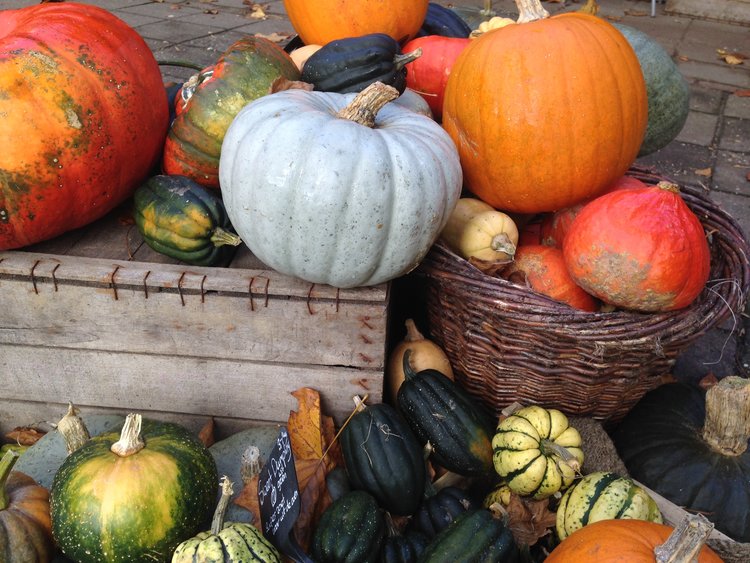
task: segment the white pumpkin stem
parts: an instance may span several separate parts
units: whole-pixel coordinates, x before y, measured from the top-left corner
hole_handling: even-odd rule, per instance
[[[120,439],[111,446],[111,451],[121,457],[126,457],[135,454],[146,446],[141,436],[142,416],[138,414],[129,413],[127,416],[121,432]]]
[[[10,501],[9,496],[6,490],[6,483],[12,469],[20,455],[15,451],[9,449],[0,459],[0,511],[5,510],[8,506]]]
[[[221,483],[221,495],[217,507],[213,516],[211,527],[211,534],[215,536],[219,534],[223,529],[226,512],[231,497],[233,493],[233,483],[229,480],[227,476],[223,476]]]
[[[654,552],[657,563],[680,563],[696,561],[699,553],[714,527],[703,514],[688,514],[677,526],[667,539],[665,543],[655,547]]]
[[[349,120],[371,128],[374,127],[376,115],[385,104],[398,98],[399,94],[398,89],[380,82],[376,82],[369,85],[356,96],[349,105],[346,106],[337,113],[337,117]]]
[[[725,455],[734,456],[742,455],[746,451],[750,434],[750,380],[735,376],[730,376],[724,378],[706,391],[706,412],[704,425],[702,433],[703,438],[711,447]]]
[[[213,245],[217,247],[225,245],[233,246],[237,246],[242,243],[242,239],[237,235],[225,230],[220,227],[216,227],[213,232],[210,239]]]
[[[255,477],[260,474],[262,466],[260,457],[260,450],[256,445],[251,445],[243,452],[241,456],[240,473],[243,483],[246,484],[250,482]]]
[[[59,421],[56,428],[62,437],[65,444],[68,455],[74,452],[90,440],[90,435],[85,425],[82,420],[78,415],[79,411],[72,403],[69,403],[67,412]]]
[[[547,18],[550,14],[547,10],[543,8],[539,0],[515,0],[519,15],[516,23],[527,23]]]

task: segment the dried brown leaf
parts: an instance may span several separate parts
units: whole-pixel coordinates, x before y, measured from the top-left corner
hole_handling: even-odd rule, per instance
[[[744,58],[739,57],[735,55],[727,55],[723,57],[723,59],[727,64],[732,65],[739,65],[744,63]]]
[[[259,474],[257,474],[244,484],[244,486],[238,495],[234,500],[234,503],[248,510],[253,515],[253,523],[258,526],[261,522],[260,507],[258,492]]]
[[[712,168],[708,167],[710,168],[697,169],[694,171],[696,175],[704,177],[711,177],[712,175]]]
[[[682,62],[687,62],[691,60],[687,57],[688,56],[681,55],[677,57],[678,60]]]
[[[703,390],[707,390],[717,384],[719,380],[713,373],[708,373],[698,382],[698,386]]]
[[[290,34],[281,34],[274,32],[270,34],[262,34],[258,33],[254,36],[266,39],[272,42],[277,43],[287,40],[290,36]]]
[[[263,8],[260,4],[253,4],[251,7],[251,11],[247,14],[246,18],[266,20],[267,16]]]
[[[200,431],[198,435],[201,442],[207,447],[209,447],[215,443],[215,422],[212,416],[206,423]]]
[[[332,501],[326,485],[326,465],[317,460],[295,460],[295,465],[300,491],[300,513],[294,526],[294,536],[298,543],[305,551],[309,551],[309,546],[313,531],[322,514]]]
[[[33,427],[17,427],[5,434],[5,438],[10,441],[19,445],[30,446],[34,444],[46,434],[45,432]]]
[[[219,11],[218,9],[204,9],[203,12],[205,14],[212,15],[216,15],[220,12]]]
[[[556,523],[556,514],[549,509],[549,499],[537,500],[521,497],[515,494],[511,494],[509,504],[506,508],[509,518],[509,526],[517,543],[521,545],[533,546],[541,538],[547,535]]]
[[[322,432],[322,421],[320,405],[320,395],[316,390],[309,388],[301,388],[290,393],[298,400],[298,410],[290,412],[288,420],[288,430],[293,454],[296,460],[318,460],[322,459],[324,448]]]

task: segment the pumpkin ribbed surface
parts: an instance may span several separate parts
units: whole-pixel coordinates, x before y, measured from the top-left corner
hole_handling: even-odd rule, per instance
[[[49,239],[98,219],[129,197],[158,161],[168,126],[168,108],[160,70],[150,50],[138,33],[103,8],[72,3],[44,3],[19,10],[3,10],[0,19],[0,148],[0,249],[12,249]]]
[[[621,33],[603,19],[579,13],[567,13],[540,20],[506,26],[482,35],[464,50],[454,64],[446,88],[442,123],[458,146],[468,189],[495,208],[522,213],[533,213],[564,208],[596,195],[627,170],[636,158],[647,124],[647,101],[645,84],[637,57]]]

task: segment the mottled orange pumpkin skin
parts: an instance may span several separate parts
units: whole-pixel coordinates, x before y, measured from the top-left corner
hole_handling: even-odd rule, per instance
[[[158,163],[168,127],[168,104],[160,71],[151,51],[139,34],[103,8],[66,2],[41,4],[17,10],[3,10],[0,19],[0,191],[0,250],[21,247],[50,238],[98,219],[130,196],[135,188]]]
[[[385,33],[401,43],[405,42],[414,37],[421,26],[427,13],[429,0],[284,0],[284,5],[292,26],[305,44],[324,45],[333,40],[350,37],[356,37],[372,33]]]
[[[647,312],[667,311],[681,309],[691,304],[704,288],[710,274],[710,251],[702,224],[678,193],[656,186],[615,191],[597,198],[583,208],[573,222],[563,242],[563,252],[567,268],[573,279],[588,292],[606,302],[621,308]]]
[[[520,213],[533,213],[558,210],[598,195],[617,178],[623,175],[636,158],[646,129],[648,113],[646,87],[636,54],[619,31],[603,19],[579,13],[567,13],[528,23],[510,25],[482,35],[463,51],[452,68],[446,88],[442,123],[458,147],[467,188],[495,208]]]
[[[673,529],[669,526],[641,520],[629,519],[614,519],[595,522],[577,530],[556,547],[545,560],[545,563],[651,563],[655,561],[654,548],[662,544],[666,541]],[[697,559],[698,563],[719,563],[723,561],[715,552],[705,545],[700,551]]]
[[[540,245],[518,246],[513,262],[506,273],[523,272],[529,285],[536,291],[580,310],[592,312],[598,309],[597,301],[574,283],[567,271],[561,249]]]

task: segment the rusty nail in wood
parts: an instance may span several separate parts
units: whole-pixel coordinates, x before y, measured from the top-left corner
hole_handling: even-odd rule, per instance
[[[51,273],[52,278],[54,287],[54,291],[57,292],[58,290],[58,283],[56,279],[55,273],[58,268],[59,268],[61,264],[59,262],[53,269]]]
[[[118,265],[111,274],[110,279],[110,283],[113,290],[114,298],[116,300],[118,300],[118,296],[117,289],[115,281],[115,276],[117,272],[120,268],[120,266]]]
[[[143,279],[143,286],[145,299],[148,299],[148,295],[147,280],[151,272],[151,270],[147,271]]]
[[[314,315],[316,313],[312,310],[311,303],[311,299],[313,290],[316,284],[312,283],[308,292],[307,297],[307,305],[308,311],[310,315]]]
[[[33,287],[35,294],[39,294],[34,273],[35,269],[40,262],[40,260],[36,260],[33,266],[32,267],[30,274]]]
[[[181,303],[183,307],[185,306],[185,302],[184,297],[182,291],[182,285],[186,272],[182,272],[182,273],[178,281],[178,285],[177,285],[179,296],[180,294]]]

